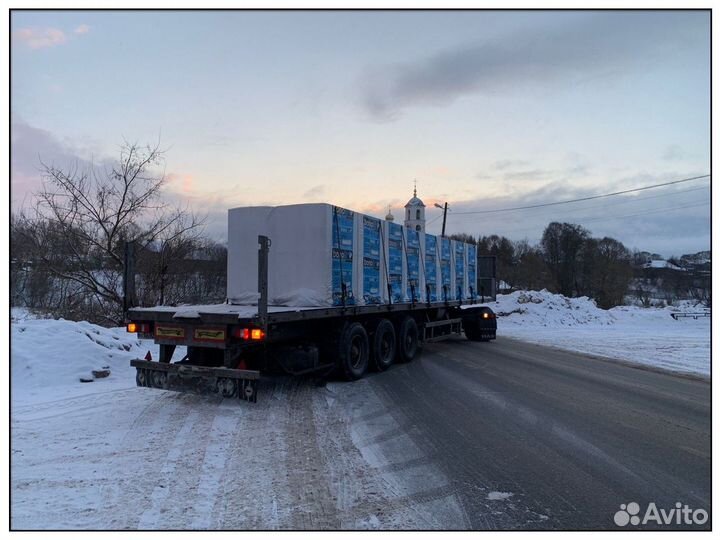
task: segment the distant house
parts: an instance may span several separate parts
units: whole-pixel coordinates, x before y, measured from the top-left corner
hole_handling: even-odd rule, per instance
[[[500,294],[508,294],[512,292],[513,292],[513,290],[512,286],[503,280],[498,280],[497,285],[497,293]]]
[[[669,261],[665,260],[650,260],[644,264],[642,268],[663,268],[680,271],[685,271],[685,269]]]

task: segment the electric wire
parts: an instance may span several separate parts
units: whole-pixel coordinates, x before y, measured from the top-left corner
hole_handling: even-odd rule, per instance
[[[561,201],[507,208],[496,209],[458,212],[454,212],[454,215],[461,215],[482,214],[506,212],[553,206],[598,199],[663,187],[692,181],[707,178],[711,178],[709,174],[698,176],[657,184],[609,193]]]

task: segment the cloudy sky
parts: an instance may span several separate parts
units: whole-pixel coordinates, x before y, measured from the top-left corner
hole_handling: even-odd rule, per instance
[[[710,173],[710,18],[708,12],[522,12],[17,12],[12,13],[11,143],[12,203],[15,209],[30,204],[39,184],[39,160],[61,166],[91,159],[98,164],[115,157],[123,140],[154,142],[159,137],[166,151],[167,197],[209,214],[208,234],[224,239],[226,208],[245,205],[330,202],[375,215],[385,215],[389,204],[399,216],[417,178],[418,194],[428,205],[429,231],[439,232],[441,221],[433,203],[449,201],[448,231],[538,239],[549,220],[562,220],[584,225],[597,236],[614,236],[629,246],[670,255],[710,249],[709,179],[615,197],[521,211],[470,213],[585,197],[687,178]]]

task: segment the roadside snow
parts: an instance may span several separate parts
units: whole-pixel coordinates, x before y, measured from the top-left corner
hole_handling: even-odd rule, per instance
[[[498,295],[497,301],[487,304],[495,311],[498,318],[498,338],[507,337],[664,369],[706,376],[710,376],[710,318],[683,318],[676,320],[670,316],[675,312],[701,312],[706,310],[686,302],[677,307],[655,308],[644,308],[633,306],[621,306],[608,310],[599,309],[593,300],[586,297],[570,298],[544,291],[518,291],[508,295]]]
[[[11,324],[11,387],[13,404],[49,400],[133,387],[135,386],[134,371],[129,366],[129,361],[134,358],[143,358],[149,349],[157,359],[158,349],[151,341],[138,340],[135,334],[126,333],[124,328],[109,329],[85,322],[45,319],[33,319],[29,316]],[[106,368],[110,369],[110,377],[96,379],[88,383],[79,382],[81,378],[93,379],[92,371]]]

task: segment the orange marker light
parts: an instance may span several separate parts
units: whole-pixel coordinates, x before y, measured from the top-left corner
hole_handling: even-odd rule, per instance
[[[264,337],[264,332],[260,329],[252,329],[251,332],[251,339],[254,340],[262,340]]]
[[[127,324],[127,332],[130,333],[136,333],[138,329],[137,328],[137,324],[132,322]]]

